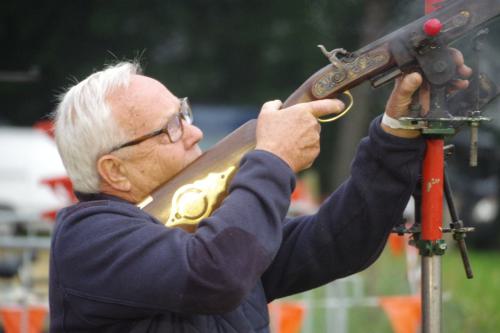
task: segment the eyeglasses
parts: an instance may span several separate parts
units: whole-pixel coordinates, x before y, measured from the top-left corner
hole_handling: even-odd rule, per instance
[[[163,128],[159,129],[135,139],[115,147],[110,150],[110,153],[123,148],[139,144],[149,139],[157,136],[163,134],[167,135],[171,143],[174,143],[180,140],[183,135],[184,129],[182,120],[186,121],[186,123],[191,124],[193,123],[193,116],[191,108],[187,97],[185,97],[180,99],[180,109],[176,114],[169,118],[166,124]]]

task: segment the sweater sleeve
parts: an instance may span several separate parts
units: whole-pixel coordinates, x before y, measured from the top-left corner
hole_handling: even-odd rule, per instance
[[[167,228],[132,205],[126,203],[106,201],[101,205],[93,205],[67,211],[59,216],[58,226],[53,239],[52,259],[55,285],[69,298],[68,304],[85,318],[100,317],[99,312],[115,318],[127,318],[164,311],[205,314],[224,313],[236,308],[256,285],[278,251],[282,238],[282,224],[289,206],[289,200],[295,179],[292,171],[279,157],[263,151],[253,151],[245,156],[230,186],[229,194],[221,206],[213,215],[201,222],[195,233],[187,233],[180,229]]]
[[[362,140],[351,168],[351,176],[332,194],[327,198],[316,214],[286,220],[281,247],[273,263],[262,277],[268,301],[320,286],[331,281],[357,272],[367,267],[378,257],[393,226],[400,221],[404,209],[417,183],[420,172],[420,166],[425,148],[425,144],[423,138],[411,139],[399,138],[386,133],[380,128],[380,116],[371,123],[369,137]]]

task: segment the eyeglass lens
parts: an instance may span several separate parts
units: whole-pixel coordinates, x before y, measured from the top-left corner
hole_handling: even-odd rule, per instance
[[[180,114],[176,116],[172,117],[168,122],[166,127],[167,133],[168,134],[170,139],[173,143],[177,141],[182,137],[183,133],[183,127]]]

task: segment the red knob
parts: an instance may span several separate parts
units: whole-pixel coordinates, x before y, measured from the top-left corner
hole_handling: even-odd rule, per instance
[[[443,25],[442,24],[438,19],[434,18],[433,18],[426,21],[423,26],[423,31],[424,29],[425,34],[431,37],[435,36],[440,33]]]

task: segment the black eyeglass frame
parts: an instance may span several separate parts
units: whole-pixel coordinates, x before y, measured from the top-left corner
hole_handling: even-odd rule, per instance
[[[173,116],[169,118],[165,126],[160,129],[154,131],[115,147],[110,150],[109,153],[116,151],[123,148],[139,144],[149,139],[157,136],[165,133],[168,137],[170,142],[174,143],[178,141],[182,138],[184,132],[184,128],[182,120],[186,121],[189,125],[193,123],[193,115],[191,107],[189,103],[188,97],[180,98],[180,109]],[[171,128],[172,124],[175,120],[177,129],[177,126],[180,130],[180,134],[176,137],[172,137]]]

